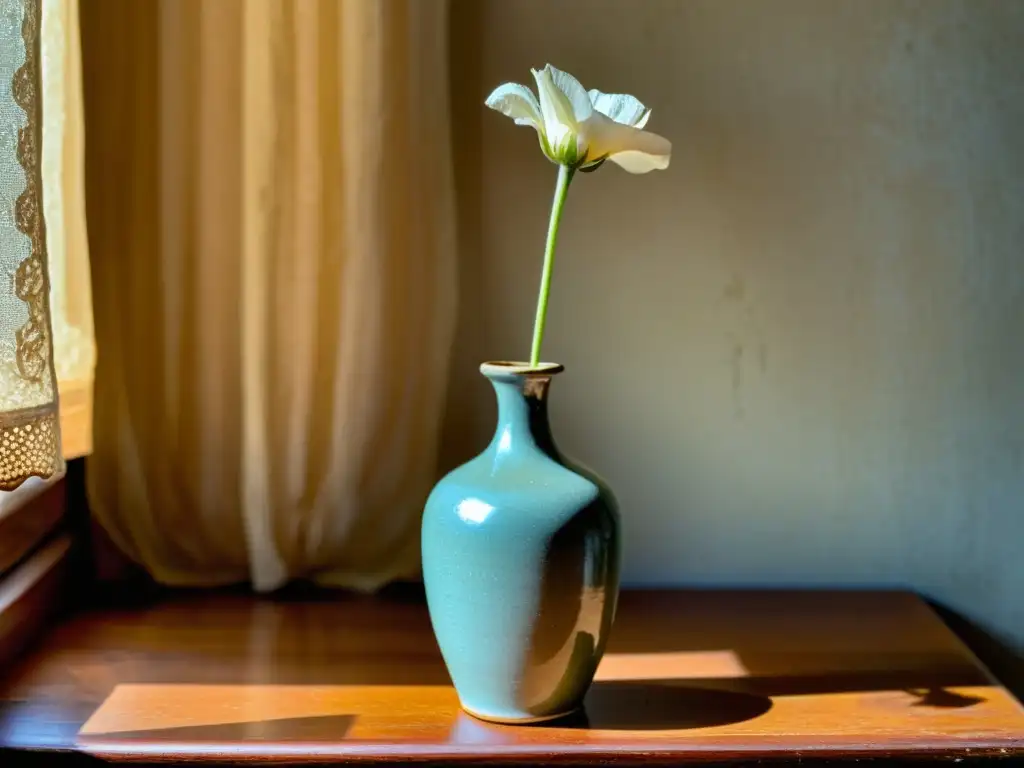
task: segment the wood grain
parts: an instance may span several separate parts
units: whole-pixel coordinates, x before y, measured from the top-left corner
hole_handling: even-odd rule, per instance
[[[70,567],[72,543],[68,535],[62,533],[23,561],[0,581],[0,668],[9,667],[23,649],[43,631],[49,619],[66,606],[66,588]]]
[[[955,759],[1024,756],[1024,710],[1003,688],[988,678],[970,654],[918,598],[900,593],[714,592],[644,592],[625,594],[612,641],[582,717],[548,726],[511,727],[486,724],[461,713],[432,637],[425,609],[419,597],[372,598],[339,596],[270,600],[239,594],[172,594],[151,605],[91,610],[63,624],[10,674],[0,689],[0,747],[70,750],[114,761],[333,763],[367,761],[668,763],[693,760],[723,762],[798,757],[805,761],[877,757]]]
[[[66,506],[66,483],[64,478],[46,483],[34,478],[9,494],[0,513],[0,577],[28,555],[63,523]]]

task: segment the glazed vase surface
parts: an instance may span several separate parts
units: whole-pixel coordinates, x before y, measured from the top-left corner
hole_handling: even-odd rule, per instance
[[[498,423],[492,441],[482,453],[442,478],[428,498],[422,524],[423,572],[431,620],[437,640],[463,709],[488,721],[526,723],[562,717],[579,709],[601,658],[613,620],[618,595],[620,547],[618,514],[613,494],[596,475],[566,458],[554,444],[548,419],[548,390],[561,365],[546,364],[533,368],[521,363],[485,363],[480,369],[494,387],[498,404]]]

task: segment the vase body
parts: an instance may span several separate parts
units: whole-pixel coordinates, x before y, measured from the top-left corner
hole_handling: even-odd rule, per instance
[[[498,402],[498,425],[491,443],[481,454],[445,476],[432,491],[424,513],[422,533],[423,572],[432,626],[463,709],[478,717],[499,722],[534,722],[563,716],[579,708],[603,652],[612,623],[618,595],[620,543],[618,514],[612,493],[598,477],[564,457],[556,447],[548,424],[547,397],[551,379],[562,367],[548,364],[531,369],[524,364],[488,363],[480,367],[494,387]]]

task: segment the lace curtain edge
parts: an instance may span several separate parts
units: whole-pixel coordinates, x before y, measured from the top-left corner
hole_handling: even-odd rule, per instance
[[[50,478],[62,471],[56,378],[53,363],[49,307],[49,281],[45,229],[41,200],[42,181],[40,151],[41,142],[40,45],[41,0],[24,0],[22,35],[25,47],[25,60],[15,72],[12,83],[12,98],[26,114],[26,124],[18,130],[17,158],[25,173],[26,184],[15,205],[16,228],[31,240],[30,254],[18,265],[14,278],[15,295],[28,306],[28,319],[16,332],[16,361],[19,374],[28,381],[42,381],[48,377],[53,395],[49,403],[28,408],[0,412],[0,491],[12,491],[31,477]]]

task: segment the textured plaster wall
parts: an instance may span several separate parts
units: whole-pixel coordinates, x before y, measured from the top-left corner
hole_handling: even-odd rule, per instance
[[[606,475],[620,497],[625,528],[625,575],[629,582],[661,584],[880,584],[912,586],[979,621],[1011,644],[1024,645],[1024,111],[1024,3],[995,0],[769,0],[455,0],[452,35],[462,266],[462,315],[452,379],[444,456],[450,466],[482,447],[493,425],[492,393],[474,371],[479,360],[526,356],[554,170],[542,159],[532,132],[481,106],[489,87],[508,80],[529,81],[528,68],[549,61],[576,74],[589,87],[634,93],[655,109],[650,126],[676,143],[671,170],[635,178],[610,165],[573,183],[563,229],[545,355],[568,366],[553,390],[554,427],[565,449]]]

